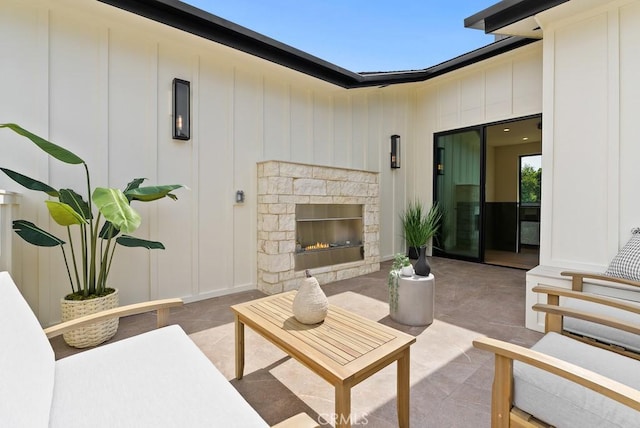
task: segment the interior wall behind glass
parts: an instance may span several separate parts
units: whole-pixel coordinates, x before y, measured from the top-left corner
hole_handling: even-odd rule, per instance
[[[481,151],[480,131],[470,130],[461,133],[439,136],[435,145],[440,151],[442,157],[443,169],[436,179],[436,198],[443,212],[442,232],[437,246],[446,253],[472,257],[479,257],[479,227],[480,203]]]

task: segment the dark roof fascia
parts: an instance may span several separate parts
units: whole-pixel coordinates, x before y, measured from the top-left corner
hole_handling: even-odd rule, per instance
[[[362,80],[358,87],[377,86],[425,81],[462,68],[538,41],[538,39],[534,39],[518,37],[509,37],[497,41],[491,44],[462,55],[432,67],[422,70],[369,74],[362,74]]]
[[[509,37],[427,69],[407,71],[374,73],[355,73],[285,44],[197,8],[177,0],[97,0],[104,3],[204,38],[264,59],[347,89],[417,82],[424,81],[492,57],[531,43],[538,40],[518,37]]]
[[[276,63],[303,73],[312,75],[328,82],[345,87],[358,83],[359,75],[280,42],[192,6],[176,0],[97,0],[102,2],[178,29]]]
[[[570,0],[504,0],[465,19],[464,22],[465,27],[470,28],[482,29],[486,33],[491,33],[519,21],[535,15],[543,11],[559,5]]]

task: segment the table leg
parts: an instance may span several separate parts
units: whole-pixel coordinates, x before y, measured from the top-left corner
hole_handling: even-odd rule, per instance
[[[243,375],[245,359],[244,328],[244,323],[241,322],[238,315],[236,313],[235,318],[235,346],[236,368],[236,377],[238,380],[242,379]]]
[[[410,348],[407,348],[397,362],[397,402],[398,424],[400,428],[409,428],[410,400]]]
[[[335,392],[335,428],[347,428],[351,427],[351,421],[350,417],[351,409],[351,389],[350,385],[346,385],[336,385]]]

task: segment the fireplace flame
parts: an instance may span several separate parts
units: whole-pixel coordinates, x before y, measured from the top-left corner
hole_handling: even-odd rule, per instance
[[[327,243],[316,242],[318,243],[310,245],[309,245],[305,247],[305,250],[310,250],[325,249],[330,247],[331,246]]]

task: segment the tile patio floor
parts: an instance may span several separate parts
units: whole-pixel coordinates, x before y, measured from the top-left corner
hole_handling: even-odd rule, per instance
[[[435,322],[428,327],[410,327],[395,323],[388,316],[386,280],[390,262],[383,263],[379,272],[322,286],[331,303],[416,336],[417,340],[411,349],[411,426],[420,428],[437,427],[488,427],[490,423],[490,391],[493,373],[493,358],[491,354],[474,349],[471,342],[476,337],[486,335],[530,347],[542,334],[524,328],[525,271],[440,258],[431,258],[432,271],[436,277]],[[260,291],[250,291],[189,304],[172,312],[171,322],[179,324],[235,387],[269,424],[274,424],[304,410],[314,418],[330,418],[334,408],[333,387],[247,328],[245,377],[240,381],[234,380],[234,332],[233,315],[228,306],[263,296]],[[352,426],[383,427],[397,427],[395,394],[396,384],[395,363],[352,388]],[[154,328],[156,317],[150,313],[122,319],[114,341]],[[76,352],[57,337],[52,342],[58,359]]]

